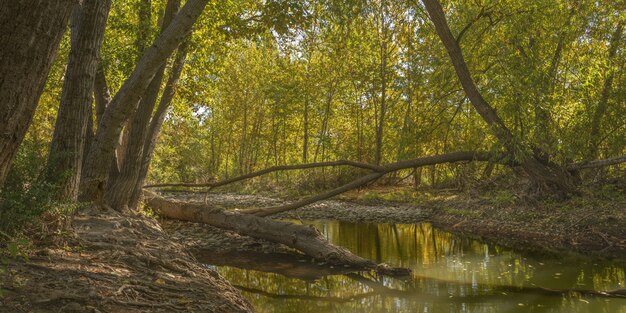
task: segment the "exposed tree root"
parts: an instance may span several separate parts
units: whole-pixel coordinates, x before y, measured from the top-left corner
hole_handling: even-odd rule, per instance
[[[69,232],[76,238],[60,247],[49,246],[31,256],[25,261],[13,261],[8,265],[11,270],[0,274],[0,288],[4,293],[0,300],[0,312],[240,312],[250,312],[254,309],[235,289],[216,273],[203,266],[181,245],[171,240],[154,220],[139,216],[134,217],[113,212],[82,212],[74,218],[73,229]]]

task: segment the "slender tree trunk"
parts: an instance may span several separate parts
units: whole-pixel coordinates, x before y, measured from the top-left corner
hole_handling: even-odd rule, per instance
[[[382,161],[382,151],[385,119],[387,108],[387,57],[386,26],[383,26],[383,41],[380,49],[381,51],[381,62],[380,67],[381,83],[380,90],[381,94],[380,99],[380,111],[379,118],[377,122],[376,133],[375,160],[375,164],[380,165]]]
[[[122,209],[130,206],[133,197],[134,189],[140,176],[142,160],[144,152],[143,149],[149,139],[147,136],[150,124],[150,121],[161,87],[166,65],[164,62],[159,68],[141,98],[136,112],[128,125],[128,141],[125,147],[125,157],[120,168],[120,173],[113,179],[110,178],[110,184],[106,192],[106,203],[113,208],[118,209]],[[168,27],[177,11],[179,6],[179,0],[171,0],[167,2],[162,24],[162,33]]]
[[[141,161],[141,168],[135,185],[132,191],[132,196],[129,205],[130,208],[136,208],[141,194],[141,189],[144,183],[150,164],[154,151],[159,133],[168,109],[173,101],[178,83],[183,70],[187,54],[187,46],[184,42],[179,48],[168,79],[155,113],[151,120],[147,136],[147,140],[144,142],[143,153]]]
[[[94,81],[109,10],[111,4],[110,0],[85,0],[82,6],[76,6],[72,18],[72,37],[71,48],[53,137],[48,158],[46,181],[59,186],[57,198],[76,202],[78,195],[78,187],[81,174],[87,131],[88,118],[91,111]]]
[[[615,74],[615,70],[613,68],[609,68],[607,72],[605,81],[601,92],[599,101],[593,113],[589,138],[587,158],[590,159],[595,159],[598,155],[598,151],[601,123],[603,117],[607,109],[608,100],[610,95]],[[615,58],[618,48],[622,43],[622,39],[624,28],[623,22],[620,22],[611,37],[608,55],[608,59],[611,65]]]
[[[151,47],[147,49],[129,78],[124,83],[109,105],[103,116],[86,161],[86,167],[83,173],[80,186],[80,198],[85,201],[92,200],[102,197],[107,178],[110,162],[113,158],[114,151],[123,125],[131,113],[137,108],[138,102],[158,70],[165,62],[168,57],[189,33],[209,0],[189,0],[176,16],[168,28],[159,36]]]
[[[247,143],[246,138],[248,123],[248,111],[247,96],[243,103],[243,123],[240,140],[239,155],[238,160],[239,166],[238,170],[240,175],[245,174],[244,157],[245,159],[246,143]]]
[[[417,188],[421,185],[422,179],[422,167],[417,167],[419,168],[414,168],[413,174],[414,182],[413,180],[414,189],[419,189]]]
[[[535,117],[535,132],[534,130],[535,153],[540,159],[549,160],[549,153],[553,151],[554,141],[551,124],[553,123],[550,110],[547,106],[548,99],[553,92],[555,87],[559,64],[562,58],[563,50],[566,45],[566,40],[567,30],[569,29],[573,19],[577,12],[576,5],[572,4],[568,17],[560,32],[558,42],[547,72],[542,74],[540,80],[542,85],[535,89],[535,99],[533,104],[533,108]]]
[[[135,55],[137,64],[139,59],[146,51],[150,44],[150,35],[152,28],[152,0],[140,0],[136,5],[137,16],[138,20],[138,26],[137,37],[135,41],[135,46],[137,50],[137,54]],[[131,135],[131,124],[137,112],[133,111],[124,123],[115,151],[109,172],[107,190],[111,188],[113,183],[117,180],[122,171],[124,164]],[[139,102],[139,107],[141,107],[141,102]],[[148,89],[152,88],[149,84]],[[136,111],[141,111],[141,109],[137,109]]]
[[[336,84],[338,83],[338,79],[334,79],[331,83],[330,87],[326,101],[325,111],[324,112],[324,116],[320,130],[318,142],[316,146],[315,152],[314,154],[313,161],[316,162],[320,147],[325,144],[326,137],[328,130],[328,122],[330,117],[333,99],[334,99],[335,91]]]
[[[0,135],[0,189],[4,183],[13,159],[30,123],[58,49],[60,41],[65,30],[73,7],[76,1],[68,0],[32,0],[14,1],[2,1],[0,5]]]
[[[308,135],[309,129],[309,97],[307,93],[306,98],[304,103],[303,130],[303,156],[302,161],[303,163],[307,163],[308,155],[308,144],[309,138],[308,140],[309,134]]]
[[[564,168],[548,162],[541,162],[518,142],[515,139],[510,131],[493,109],[482,96],[473,80],[463,57],[461,49],[450,30],[440,3],[436,0],[422,0],[433,24],[449,55],[462,86],[468,98],[476,110],[487,123],[496,137],[505,148],[510,156],[521,163],[522,167],[532,181],[540,186],[556,190],[564,194],[577,193],[572,177]]]

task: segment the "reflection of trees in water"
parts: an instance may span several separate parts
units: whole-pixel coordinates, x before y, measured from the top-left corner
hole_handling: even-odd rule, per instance
[[[419,310],[426,307],[444,309],[451,305],[460,305],[472,310],[468,312],[485,312],[502,311],[509,306],[515,307],[520,302],[539,307],[565,308],[574,305],[582,299],[587,302],[593,301],[596,309],[607,309],[609,313],[620,307],[607,302],[593,300],[599,298],[621,297],[619,294],[612,295],[590,290],[560,290],[535,287],[495,286],[482,286],[478,291],[466,285],[448,281],[443,281],[430,278],[420,278],[412,280],[409,288],[399,289],[391,287],[386,278],[365,274],[350,273],[340,276],[328,276],[318,283],[324,288],[315,288],[314,284],[302,289],[287,291],[275,285],[256,284],[248,285],[239,285],[231,279],[239,289],[253,296],[255,305],[275,306],[279,300],[281,312],[320,312],[311,309],[310,304],[325,306],[341,305],[341,312],[349,309],[356,311],[365,310],[387,312],[402,310]],[[424,285],[439,284],[438,292],[423,289]],[[256,275],[275,275],[257,272]],[[456,288],[456,292],[451,297],[451,291]],[[345,287],[338,291],[337,287]]]
[[[425,263],[435,263],[445,255],[462,254],[466,252],[476,253],[485,249],[485,245],[476,241],[467,239],[434,229],[431,225],[427,223],[406,225],[402,224],[388,224],[350,223],[338,222],[330,226],[317,223],[312,223],[325,232],[329,240],[339,245],[346,247],[359,255],[379,261],[391,263],[398,266],[413,266]]]
[[[555,260],[534,260],[502,248],[437,230],[428,224],[407,225],[363,224],[330,222],[314,224],[325,233],[331,242],[346,247],[358,255],[399,266],[412,267],[416,275],[407,280],[364,275],[342,275],[326,276],[314,282],[308,282],[280,275],[220,267],[220,272],[233,283],[242,287],[258,308],[279,308],[285,312],[339,312],[352,311],[387,312],[412,311],[451,312],[463,307],[470,312],[499,312],[517,309],[518,302],[536,308],[540,306],[562,312],[615,312],[626,313],[626,300],[605,301],[598,298],[606,296],[592,290],[609,290],[618,288],[617,282],[624,283],[625,267],[611,264],[582,263],[578,260],[563,261]],[[324,267],[317,264],[299,262],[293,269],[284,266],[272,272],[289,275],[300,272],[325,272]],[[588,305],[579,298],[590,303],[596,309],[589,311],[580,305]],[[264,262],[254,259],[249,269]]]

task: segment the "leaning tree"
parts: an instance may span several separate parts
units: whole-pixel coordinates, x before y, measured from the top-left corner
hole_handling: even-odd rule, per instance
[[[517,161],[533,182],[540,186],[554,190],[564,195],[577,193],[573,175],[563,167],[540,156],[544,153],[537,147],[526,147],[518,141],[493,108],[483,97],[472,77],[464,58],[459,43],[453,35],[449,27],[442,7],[438,0],[422,0],[436,31],[447,51],[458,78],[467,97],[475,109],[489,126],[493,134],[504,147],[510,158]]]

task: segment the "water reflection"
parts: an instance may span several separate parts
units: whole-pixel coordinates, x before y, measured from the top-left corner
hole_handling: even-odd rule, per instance
[[[239,287],[252,302],[259,312],[513,312],[594,312],[626,313],[626,299],[601,297],[593,292],[625,288],[625,268],[623,264],[574,260],[546,259],[523,255],[503,248],[438,230],[427,224],[401,225],[331,222],[312,222],[331,242],[348,248],[358,255],[396,266],[408,267],[414,270],[414,276],[401,279],[377,276],[371,273],[346,274],[347,270],[318,264],[305,257],[278,255],[216,255],[208,253],[198,258],[216,266],[217,270],[230,281]]]

